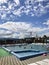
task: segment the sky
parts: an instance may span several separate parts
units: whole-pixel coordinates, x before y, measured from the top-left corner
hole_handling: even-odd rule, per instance
[[[49,36],[49,0],[0,0],[0,39],[1,37],[6,38],[21,38],[35,36],[37,35],[40,36],[46,35]]]

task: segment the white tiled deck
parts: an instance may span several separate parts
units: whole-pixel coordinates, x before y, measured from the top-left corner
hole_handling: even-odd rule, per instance
[[[33,63],[27,65],[49,65],[49,59],[46,59]]]
[[[30,65],[38,65],[35,63],[30,63],[32,64],[27,64]]]

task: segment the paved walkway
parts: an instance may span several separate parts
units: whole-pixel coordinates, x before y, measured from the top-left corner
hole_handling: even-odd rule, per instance
[[[45,59],[34,63],[27,64],[30,65],[49,65],[49,59]]]
[[[0,65],[45,65],[49,65],[49,55],[45,56],[41,55],[43,56],[38,56],[33,58],[25,59],[27,60],[22,60],[22,61],[17,58],[16,57],[12,55],[13,56],[9,56],[1,57],[0,60]],[[42,64],[40,64],[40,63],[41,63]]]

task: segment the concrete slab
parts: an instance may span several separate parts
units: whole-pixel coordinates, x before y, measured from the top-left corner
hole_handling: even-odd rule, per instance
[[[43,61],[39,61],[37,62],[36,63],[36,64],[41,65],[49,65],[49,63]]]
[[[27,64],[30,65],[49,65],[49,59],[45,59],[41,61],[39,61],[35,63]]]
[[[39,65],[35,63],[30,63],[32,64],[27,64],[30,65]]]
[[[42,61],[49,63],[49,59],[45,59]]]

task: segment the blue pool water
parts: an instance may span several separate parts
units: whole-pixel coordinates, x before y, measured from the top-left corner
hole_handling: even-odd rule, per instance
[[[24,50],[27,49],[25,50],[33,49],[42,51],[46,51],[47,50],[47,46],[45,45],[38,45],[32,44],[28,44],[26,45],[22,45],[10,46],[6,47],[6,48],[11,50],[12,51],[19,51]]]

